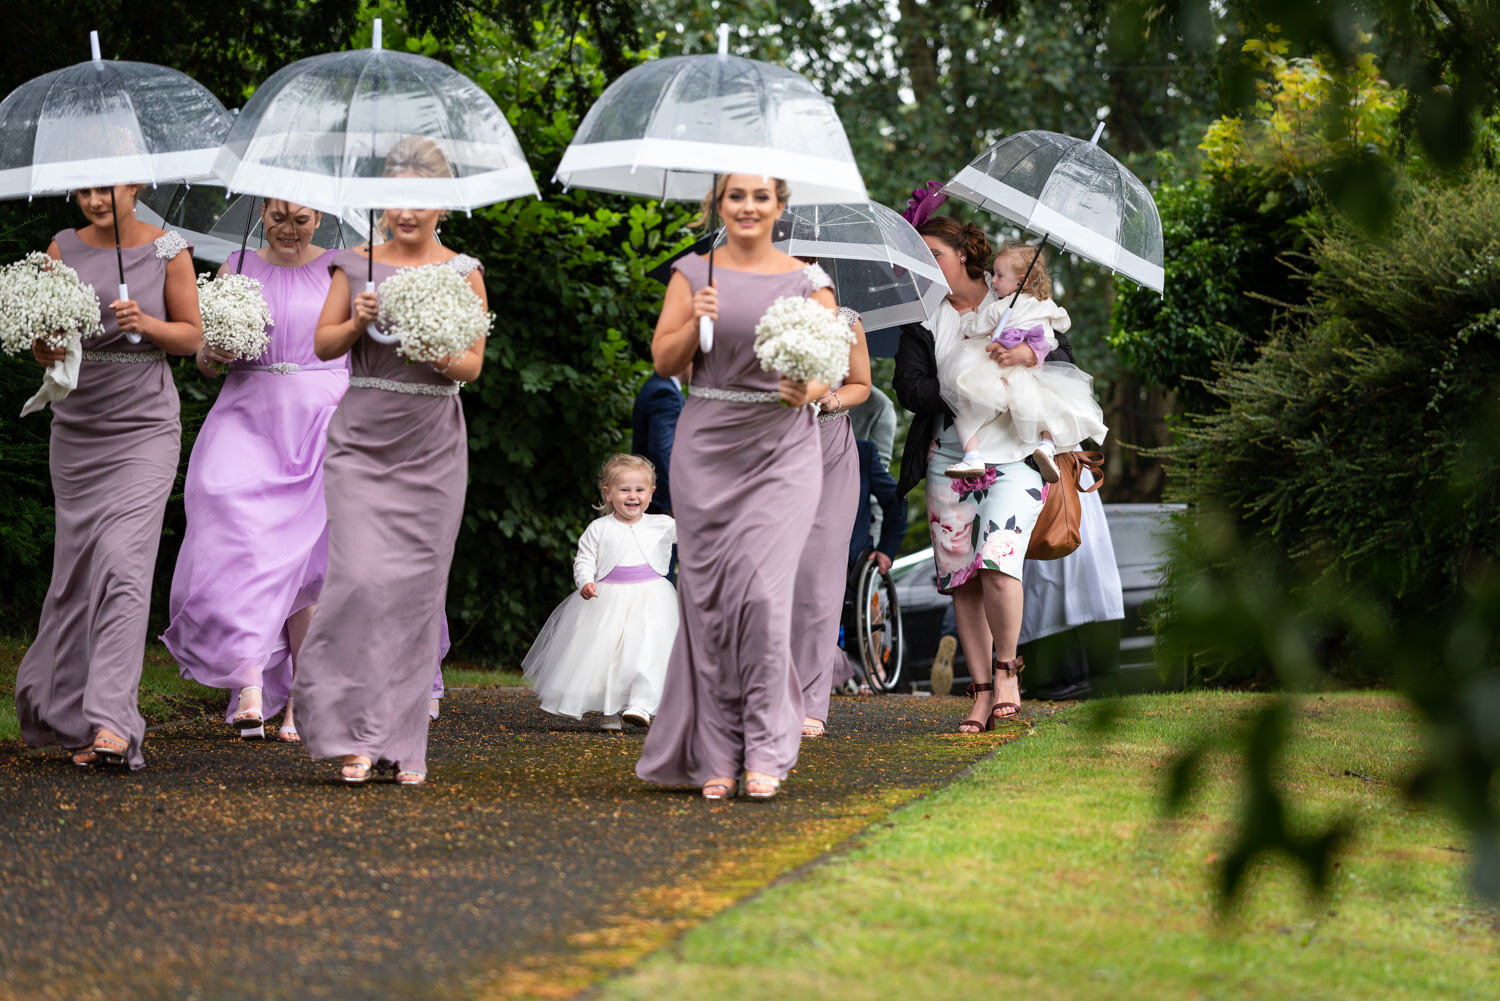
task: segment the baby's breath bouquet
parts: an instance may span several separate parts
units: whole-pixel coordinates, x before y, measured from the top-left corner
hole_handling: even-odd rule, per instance
[[[69,342],[102,333],[99,299],[93,289],[80,281],[75,269],[40,252],[34,252],[0,270],[0,348],[10,354],[30,353],[35,338],[54,348],[66,347]]]
[[[270,339],[265,329],[273,325],[272,315],[262,295],[262,282],[245,274],[226,274],[216,278],[205,272],[197,279],[200,313],[203,325],[203,340],[206,345],[233,354],[237,359],[249,361],[260,357],[268,347]]]
[[[855,339],[853,329],[835,313],[813,299],[801,297],[783,297],[775,300],[766,310],[755,329],[754,351],[763,369],[802,381],[820,380],[833,387],[847,377],[850,348]]]
[[[432,363],[465,351],[489,331],[493,319],[467,280],[446,263],[401,269],[379,285],[380,304],[378,322],[383,334],[398,337],[397,353],[410,361]]]

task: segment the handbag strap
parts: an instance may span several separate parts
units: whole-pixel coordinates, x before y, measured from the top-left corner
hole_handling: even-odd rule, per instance
[[[1058,458],[1068,457],[1074,459],[1077,467],[1074,471],[1074,479],[1079,493],[1087,493],[1097,491],[1102,483],[1101,469],[1104,459],[1102,453],[1097,451],[1076,451],[1061,454]],[[1081,472],[1086,467],[1092,474],[1093,481],[1089,487],[1085,488],[1078,484],[1081,479]]]

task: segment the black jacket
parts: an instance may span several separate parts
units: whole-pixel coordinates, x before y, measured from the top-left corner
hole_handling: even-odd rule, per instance
[[[898,488],[903,497],[926,477],[929,447],[940,431],[951,424],[953,415],[941,395],[937,372],[933,333],[920,324],[909,324],[901,327],[901,336],[895,356],[895,370],[892,383],[898,402],[915,415],[908,432],[901,459]],[[1047,357],[1074,363],[1073,354],[1065,336],[1057,334],[1058,347]]]

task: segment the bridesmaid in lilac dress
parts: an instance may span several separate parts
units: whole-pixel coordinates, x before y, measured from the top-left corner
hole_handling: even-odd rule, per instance
[[[71,266],[99,295],[104,333],[85,339],[76,389],[53,403],[49,459],[55,506],[54,567],[36,638],[17,669],[16,703],[22,737],[33,747],[55,742],[70,750],[75,765],[126,764],[133,770],[145,767],[141,748],[145,726],[136,702],[146,640],[151,584],[166,501],[175,479],[180,450],[179,400],[165,355],[190,355],[199,348],[201,334],[195,276],[187,241],[134,218],[136,186],[121,186],[110,188],[84,189],[74,193],[89,225],[57,233],[47,253]],[[119,280],[114,223],[117,212],[121,256],[132,300],[117,300]],[[61,358],[64,352],[36,344],[33,355],[44,367]]]
[[[205,376],[215,377],[228,365],[226,381],[194,444],[184,487],[187,527],[172,584],[169,627],[161,639],[178,662],[183,676],[208,686],[234,690],[225,718],[245,736],[261,736],[263,720],[287,708],[279,738],[296,741],[295,719],[288,699],[296,657],[321,589],[328,557],[322,469],[328,423],[348,385],[348,360],[320,361],[313,352],[314,329],[330,285],[329,264],[335,252],[310,243],[322,216],[314,209],[270,198],[260,208],[267,244],[244,258],[239,271],[261,282],[273,320],[268,349],[256,361],[242,361],[206,344],[199,349],[196,363]],[[238,253],[222,267],[220,274],[235,273]]]
[[[342,252],[334,258],[332,284],[316,330],[316,354],[326,360],[351,353],[353,377],[331,423],[324,469],[329,526],[328,572],[317,612],[303,646],[293,690],[304,742],[313,758],[340,757],[345,782],[364,782],[376,767],[393,766],[400,785],[424,782],[433,650],[438,648],[450,565],[462,515],[467,477],[466,429],[457,391],[480,375],[485,339],[432,365],[405,362],[391,346],[364,335],[377,316],[378,295],[364,290],[369,257],[364,249]],[[377,285],[400,269],[444,262],[464,275],[483,302],[487,300],[478,261],[445,248],[435,237],[439,210],[390,209],[382,217],[392,236],[372,250]],[[449,167],[434,143],[421,139],[402,141],[387,157],[386,176],[445,176]]]
[[[806,296],[835,309],[826,274],[772,248],[771,231],[788,198],[785,183],[745,174],[721,176],[714,191],[729,241],[715,253],[715,283],[708,285],[706,259],[692,254],[676,262],[652,345],[655,368],[663,376],[678,376],[692,364],[692,385],[678,424],[672,454],[674,516],[678,521],[680,627],[669,663],[661,704],[636,769],[639,777],[662,785],[699,785],[706,799],[732,796],[743,771],[745,792],[757,800],[773,797],[797,759],[803,714],[801,687],[793,664],[790,633],[796,569],[818,506],[822,477],[821,449],[813,410],[804,405],[827,391],[826,384],[797,382],[762,370],[753,352],[754,329],[767,307],[779,297]],[[699,317],[715,319],[715,343],[708,354],[699,350]]]
[[[856,343],[851,347],[849,374],[841,385],[818,399],[818,416],[822,453],[822,490],[815,517],[797,568],[792,631],[792,653],[802,690],[804,718],[800,735],[814,739],[824,735],[834,677],[846,670],[843,651],[837,645],[839,623],[843,612],[850,540],[858,507],[859,465],[848,409],[863,403],[869,396],[871,384],[870,364],[862,326],[855,312],[842,307],[840,312],[856,333]]]

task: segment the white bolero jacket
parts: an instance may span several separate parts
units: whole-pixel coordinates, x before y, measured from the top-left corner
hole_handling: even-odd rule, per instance
[[[579,541],[573,568],[575,585],[580,588],[589,583],[601,580],[617,567],[647,564],[664,578],[670,566],[671,550],[677,539],[675,520],[669,515],[645,514],[634,524],[626,524],[610,514],[594,520],[586,529]]]

